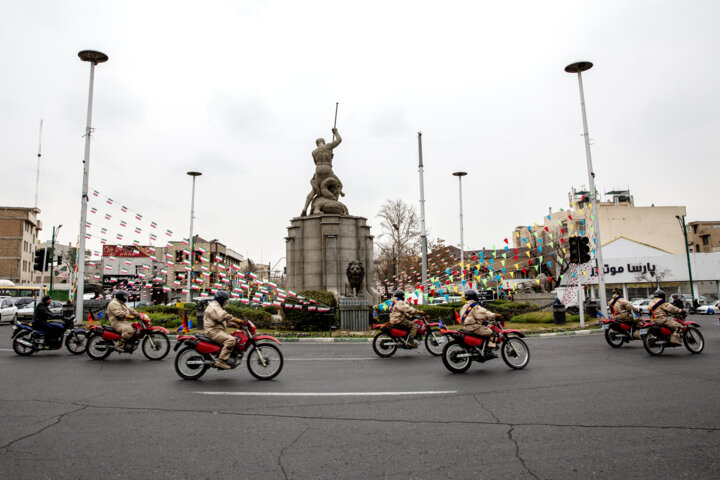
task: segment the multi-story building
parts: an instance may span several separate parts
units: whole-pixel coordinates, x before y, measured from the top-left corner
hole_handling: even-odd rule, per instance
[[[634,200],[629,191],[613,191],[606,194],[611,196],[611,200],[598,202],[598,214],[592,211],[588,192],[573,190],[569,193],[570,209],[554,212],[550,211],[548,216],[544,217],[543,224],[533,227],[530,231],[537,232],[545,246],[551,241],[549,233],[553,233],[553,238],[570,235],[587,235],[585,225],[591,217],[599,218],[600,239],[604,245],[620,238],[624,238],[675,254],[685,252],[684,234],[678,219],[686,214],[685,206],[669,206],[659,207],[653,206],[641,207],[635,206]],[[529,227],[522,226],[516,228],[512,236],[515,247],[523,246],[522,238]]]
[[[59,290],[69,290],[72,284],[75,262],[76,248],[69,243],[66,245],[56,242],[53,246],[51,241],[44,241],[39,244],[38,248],[43,248],[52,253],[53,281],[53,288]],[[36,271],[34,274],[34,283],[40,283],[42,278],[41,272]],[[48,265],[48,269],[44,277],[46,285],[50,283],[50,269]]]
[[[599,218],[600,237],[603,249],[603,272],[607,289],[620,287],[626,292],[626,296],[644,296],[659,286],[670,292],[690,292],[684,234],[681,221],[687,210],[682,206],[636,206],[628,190],[607,192],[611,200],[598,202],[598,216],[590,208],[589,192],[572,190],[569,197],[571,209],[554,212],[550,211],[541,224],[517,227],[512,236],[515,247],[529,244],[533,247],[543,245],[543,254],[550,253],[565,260],[563,264],[554,261],[555,276],[566,273],[568,265],[567,243],[558,243],[558,239],[569,235],[592,236],[589,230],[594,218]],[[713,268],[717,261],[714,257],[699,257],[693,254],[690,262],[693,270],[695,294],[717,297],[720,277]],[[688,242],[693,245],[694,252],[720,252],[720,226],[713,232],[714,222],[693,222],[688,227]],[[589,275],[586,282],[597,288],[597,277]]]
[[[39,232],[42,228],[42,224],[38,217],[40,210],[36,208],[10,207],[0,207],[0,278],[7,279],[17,284],[32,283],[34,278],[34,256]]]
[[[699,253],[707,253],[720,252],[720,222],[716,221],[698,221],[687,224],[688,236],[688,242],[691,251]]]

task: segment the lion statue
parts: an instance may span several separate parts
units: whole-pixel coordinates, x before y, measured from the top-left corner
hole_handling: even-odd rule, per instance
[[[362,264],[359,261],[355,260],[349,263],[346,272],[349,288],[349,292],[350,296],[360,296],[361,288],[365,274],[365,270]]]

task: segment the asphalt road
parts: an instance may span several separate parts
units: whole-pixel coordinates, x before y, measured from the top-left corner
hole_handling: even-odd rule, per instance
[[[307,479],[458,479],[717,478],[720,465],[720,329],[716,316],[693,318],[701,323],[707,346],[700,356],[681,348],[668,350],[663,357],[650,357],[639,342],[612,350],[600,335],[529,339],[531,363],[524,371],[511,371],[500,359],[473,365],[467,373],[455,376],[445,369],[440,359],[421,351],[401,352],[391,359],[378,359],[368,344],[284,344],[285,368],[274,381],[255,381],[244,366],[230,372],[209,371],[199,382],[182,381],[173,369],[174,352],[161,362],[147,361],[139,351],[132,356],[112,354],[106,361],[92,361],[85,355],[74,357],[64,350],[19,357],[11,351],[9,326],[0,327],[0,479],[202,478]]]

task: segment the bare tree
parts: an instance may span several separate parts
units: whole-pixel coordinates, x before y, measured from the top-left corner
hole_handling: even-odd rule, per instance
[[[419,217],[415,208],[400,199],[388,199],[378,212],[377,217],[381,219],[380,225],[382,232],[378,237],[377,247],[379,252],[378,258],[379,262],[377,273],[380,280],[387,280],[392,279],[395,284],[395,277],[398,273],[411,270],[418,262],[420,252]]]
[[[650,283],[655,283],[657,289],[660,290],[660,282],[666,277],[673,272],[668,268],[665,269],[658,271],[647,272],[647,271],[636,273],[635,278],[638,282],[644,281]]]

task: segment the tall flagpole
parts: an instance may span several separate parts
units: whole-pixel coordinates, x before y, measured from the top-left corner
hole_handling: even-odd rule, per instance
[[[425,218],[424,178],[424,169],[422,151],[422,132],[418,132],[419,169],[420,204],[421,222],[422,261],[421,270],[423,288],[426,288],[427,280],[428,260],[427,237]]]
[[[35,201],[34,206],[37,210],[38,204],[39,179],[40,171],[41,147],[43,121],[41,118],[39,129],[39,138],[37,158],[36,182],[35,197]]]

